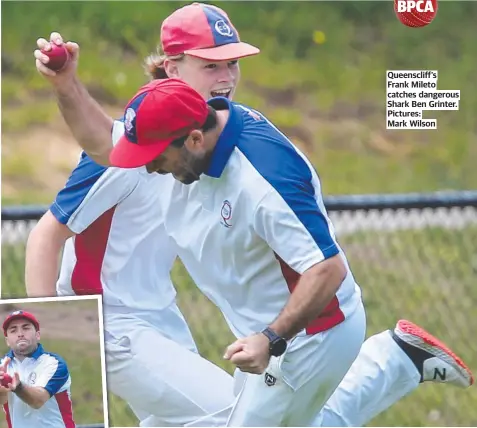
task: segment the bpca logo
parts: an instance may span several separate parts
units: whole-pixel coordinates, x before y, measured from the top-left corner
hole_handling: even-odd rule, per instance
[[[394,6],[395,12],[399,20],[405,25],[409,27],[423,27],[431,23],[435,17],[438,9],[437,0],[394,0]]]
[[[232,227],[231,221],[232,213],[232,207],[231,203],[227,200],[224,200],[221,210],[221,219],[220,223],[226,227],[228,228]]]

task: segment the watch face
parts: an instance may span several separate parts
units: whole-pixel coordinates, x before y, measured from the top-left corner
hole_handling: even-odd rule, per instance
[[[281,356],[285,351],[287,346],[287,342],[282,338],[280,338],[271,343],[270,350],[270,354],[273,356]]]

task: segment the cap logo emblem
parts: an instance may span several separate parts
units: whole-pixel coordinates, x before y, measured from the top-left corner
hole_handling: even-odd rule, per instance
[[[217,20],[215,24],[215,29],[219,34],[223,36],[232,37],[233,35],[232,29],[230,27],[224,20]]]
[[[125,129],[129,132],[131,131],[134,125],[133,124],[134,119],[135,121],[136,115],[134,109],[130,108],[126,109],[124,124],[125,125]]]

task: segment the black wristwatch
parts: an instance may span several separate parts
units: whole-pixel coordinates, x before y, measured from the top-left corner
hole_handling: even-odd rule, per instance
[[[12,392],[16,394],[22,391],[23,389],[23,383],[20,381],[17,385],[15,389]]]
[[[269,352],[270,356],[277,356],[275,357],[281,356],[285,352],[287,347],[287,343],[285,339],[279,336],[271,329],[268,327],[261,332],[270,340],[269,347]]]

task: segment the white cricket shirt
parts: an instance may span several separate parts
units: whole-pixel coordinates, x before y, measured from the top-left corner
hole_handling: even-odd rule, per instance
[[[9,428],[75,428],[73,417],[70,386],[71,386],[71,378],[65,361],[59,356],[45,351],[40,343],[37,349],[31,356],[21,361],[14,357],[13,350],[6,354],[2,359],[2,363],[7,356],[11,358],[7,371],[13,378],[15,372],[19,373],[21,382],[30,387],[44,387],[52,397],[39,409],[32,408],[13,393],[8,393],[8,402],[3,406]]]
[[[66,225],[77,234],[66,242],[57,287],[58,295],[102,294],[105,306],[140,310],[158,310],[166,307],[173,302],[176,294],[170,278],[170,271],[176,255],[164,229],[163,215],[159,201],[162,183],[170,182],[170,178],[158,175],[151,176],[143,169],[125,170],[100,166],[83,152],[80,160],[65,186],[58,194],[50,209],[59,222]]]
[[[199,288],[221,309],[233,333],[240,338],[260,331],[275,320],[286,304],[301,275],[313,265],[340,253],[349,271],[335,297],[325,309],[301,334],[313,334],[327,330],[340,323],[355,310],[361,300],[361,291],[350,270],[345,256],[337,242],[333,226],[324,207],[319,179],[311,164],[299,150],[260,113],[222,98],[216,98],[208,102],[217,109],[230,109],[230,116],[215,148],[209,171],[197,182],[187,186],[175,180],[174,186],[162,189],[161,198],[165,212],[165,230],[176,243],[179,256]],[[122,124],[116,123],[113,141],[119,139]]]

